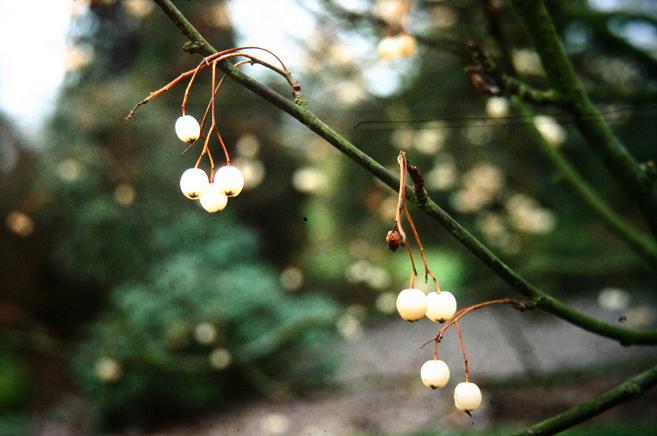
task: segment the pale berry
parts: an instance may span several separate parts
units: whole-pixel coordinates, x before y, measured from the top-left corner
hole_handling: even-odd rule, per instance
[[[229,197],[236,197],[242,190],[244,186],[244,179],[239,169],[233,166],[223,166],[216,172],[215,183],[223,189],[224,194]]]
[[[378,44],[377,48],[377,52],[379,57],[384,60],[390,60],[394,59],[398,57],[400,48],[398,39],[396,37],[388,36],[381,39]]]
[[[208,212],[215,213],[223,210],[226,206],[228,202],[228,199],[224,193],[223,189],[215,183],[211,183],[206,189],[200,197],[200,203],[203,208]]]
[[[421,378],[424,385],[432,389],[441,388],[447,385],[450,375],[449,369],[446,363],[441,360],[430,360],[425,362],[421,368]]]
[[[431,292],[426,296],[427,304],[426,316],[433,322],[444,322],[453,316],[456,311],[457,305],[455,297],[450,292],[444,291],[438,292]]]
[[[207,174],[202,170],[198,168],[191,168],[186,170],[185,170],[180,179],[180,186],[181,190],[186,197],[193,200],[198,199],[209,186],[209,180]]]
[[[478,408],[482,401],[482,395],[480,389],[476,384],[468,382],[462,382],[457,385],[454,392],[454,400],[456,408],[469,414]]]
[[[405,289],[401,291],[397,298],[396,305],[398,312],[403,319],[409,321],[416,321],[425,316],[427,307],[426,297],[423,291],[419,289],[412,288],[408,289]]]
[[[410,57],[414,55],[417,49],[417,43],[415,37],[407,33],[402,33],[396,37],[397,39],[397,43],[398,55],[401,57]]]
[[[189,115],[185,115],[178,118],[175,124],[175,132],[179,139],[185,142],[190,143],[194,142],[199,138],[200,134],[200,126],[197,120],[193,116]]]

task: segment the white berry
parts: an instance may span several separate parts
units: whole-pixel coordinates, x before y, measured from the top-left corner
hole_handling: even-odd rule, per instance
[[[479,388],[476,384],[468,382],[462,382],[457,385],[454,392],[454,400],[456,408],[469,414],[471,412],[477,409],[480,405],[482,401],[482,396]]]
[[[399,41],[396,37],[388,36],[381,39],[377,47],[377,52],[380,58],[384,60],[390,60],[394,59],[399,56],[399,52],[400,46]]]
[[[449,369],[446,363],[441,360],[430,360],[425,362],[421,368],[421,377],[423,384],[431,389],[442,388],[448,383],[450,375]]]
[[[178,118],[175,124],[175,132],[179,139],[185,142],[190,143],[194,142],[199,138],[200,134],[200,126],[197,120],[193,116],[189,115],[185,115]]]
[[[380,58],[384,60],[391,60],[401,58],[406,58],[414,55],[417,49],[417,43],[415,37],[407,33],[402,33],[395,36],[388,36],[381,39],[377,47],[377,51]]]
[[[209,186],[209,180],[207,174],[202,170],[198,168],[191,168],[186,170],[185,170],[180,179],[180,186],[181,190],[186,197],[193,200],[198,199]]]
[[[215,213],[223,210],[226,206],[228,202],[228,199],[224,193],[223,189],[215,183],[211,183],[206,189],[200,197],[200,203],[203,208],[208,212]]]
[[[410,57],[415,54],[417,47],[417,43],[415,37],[407,33],[404,33],[397,36],[397,45],[398,53],[400,57]]]
[[[413,288],[405,289],[401,291],[397,298],[396,305],[398,312],[403,319],[409,321],[416,321],[425,316],[427,307],[426,297],[423,291]]]
[[[233,166],[223,166],[217,171],[215,176],[216,184],[222,188],[226,196],[231,197],[236,197],[242,190],[244,186],[244,179],[239,169]]]
[[[450,292],[442,291],[440,293],[434,292],[429,293],[426,298],[427,304],[426,316],[433,322],[444,322],[453,316],[456,311],[457,303],[455,297]]]

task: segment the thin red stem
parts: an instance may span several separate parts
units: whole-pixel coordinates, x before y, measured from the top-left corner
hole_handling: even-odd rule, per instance
[[[434,283],[434,286],[437,293],[440,293],[441,289],[436,277],[431,270],[428,264],[426,257],[425,250],[421,241],[420,237],[413,220],[410,214],[405,206],[403,206],[403,211],[411,229],[413,235],[418,246],[425,271],[425,284],[429,276],[431,276]]]
[[[465,381],[469,383],[469,363],[467,358],[466,351],[463,338],[462,333],[460,326],[457,321],[456,323],[455,321],[455,326],[456,328],[459,341],[463,356],[465,371]]]
[[[508,298],[503,299],[491,300],[473,305],[460,310],[451,317],[440,330],[436,337],[440,341],[448,329],[466,315],[471,312],[486,307],[494,305],[507,304],[519,309],[526,309],[528,304]]]
[[[239,47],[222,51],[211,55],[204,58],[198,66],[181,74],[163,87],[157,90],[152,92],[145,98],[136,104],[134,108],[127,114],[126,119],[132,118],[138,108],[171,89],[184,79],[188,77],[193,76],[187,88],[183,99],[182,112],[184,113],[188,96],[196,76],[200,71],[215,63],[222,62],[230,58],[237,57],[246,57],[252,63],[258,63],[284,77],[295,92],[298,85],[283,63],[278,57],[268,50],[258,47]],[[273,65],[254,56],[246,53],[238,52],[245,49],[258,49],[266,52],[274,56],[283,67],[282,69]]]
[[[399,233],[401,237],[402,242],[406,244],[406,235],[401,222],[401,213],[403,208],[404,208],[406,196],[406,166],[405,153],[402,151],[398,157],[398,161],[400,168],[400,180],[398,194],[398,198],[397,207],[395,215],[395,228]]]

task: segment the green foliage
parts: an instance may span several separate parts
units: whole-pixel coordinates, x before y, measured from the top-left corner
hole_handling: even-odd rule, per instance
[[[257,241],[252,232],[237,223],[228,215],[217,217],[193,210],[173,214],[160,204],[147,204],[136,208],[142,212],[151,211],[147,226],[137,219],[138,210],[117,220],[111,202],[95,201],[79,209],[85,216],[76,223],[75,232],[104,243],[96,245],[85,242],[87,238],[65,237],[65,248],[57,254],[65,266],[77,265],[84,270],[84,277],[117,284],[111,293],[109,308],[92,326],[76,360],[76,368],[90,393],[97,398],[104,412],[115,419],[148,419],[163,411],[185,413],[203,410],[235,400],[238,387],[267,388],[255,385],[249,375],[255,370],[266,378],[282,377],[290,384],[294,384],[294,376],[322,379],[331,372],[332,365],[326,365],[327,356],[317,352],[317,345],[330,336],[336,308],[327,299],[292,297],[283,293],[275,272],[257,257]],[[232,357],[231,365],[225,368],[212,367],[210,356],[215,349],[227,349]],[[199,341],[194,334],[200,324],[211,326],[217,337]],[[103,370],[102,361],[114,361],[118,367]],[[110,240],[98,236],[104,232],[111,236]],[[115,279],[110,277],[114,267]]]
[[[22,359],[13,353],[0,348],[0,414],[4,415],[5,413],[14,409],[23,404],[27,397],[29,383]]]

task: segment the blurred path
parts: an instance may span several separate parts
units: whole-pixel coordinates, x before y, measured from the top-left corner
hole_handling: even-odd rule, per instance
[[[450,384],[444,390],[432,391],[422,385],[418,375],[421,365],[432,356],[431,346],[420,351],[419,346],[435,334],[435,328],[426,320],[411,324],[395,319],[368,326],[360,339],[342,343],[344,363],[336,378],[341,388],[309,398],[277,402],[260,401],[241,407],[224,415],[211,418],[194,428],[175,429],[157,434],[171,436],[194,434],[224,435],[339,435],[360,432],[399,434],[425,429],[432,431],[463,429],[483,430],[490,426],[496,403],[496,390],[483,388],[484,404],[472,419],[454,409],[452,402],[453,387],[463,379],[463,364],[455,333],[450,331],[441,347],[440,355],[449,365],[451,372]],[[612,341],[598,337],[538,312],[521,314],[509,308],[497,308],[469,316],[461,322],[471,368],[471,381],[482,383],[526,374],[526,366],[542,372],[557,371],[626,360],[657,359],[656,347],[624,347]],[[560,401],[569,404],[587,399],[609,386],[604,384],[563,390]],[[596,315],[614,322],[619,315],[600,311]],[[518,340],[517,331],[523,331],[525,340]],[[557,411],[566,406],[558,402]],[[517,417],[522,420],[521,405]]]

